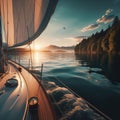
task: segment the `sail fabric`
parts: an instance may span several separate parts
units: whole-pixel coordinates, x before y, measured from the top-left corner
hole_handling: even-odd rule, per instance
[[[48,23],[51,16],[54,11],[55,8],[58,0],[0,0],[1,18],[2,20],[4,32],[3,36],[6,41],[7,41],[9,47],[10,46],[18,46],[26,44],[32,41],[38,37],[43,31]]]

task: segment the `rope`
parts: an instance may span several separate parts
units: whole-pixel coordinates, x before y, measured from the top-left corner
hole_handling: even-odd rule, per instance
[[[7,39],[6,37],[7,41],[7,45],[6,52],[6,57],[7,59],[6,60],[8,61],[8,41],[9,29],[8,16],[8,0],[7,1]]]
[[[29,31],[35,32],[31,30],[33,30],[33,28],[32,27],[28,28],[30,26],[27,25],[25,13],[25,2],[24,4],[23,8],[24,6],[23,12],[24,10],[23,14],[24,12],[24,18],[25,24],[27,31],[28,39],[28,41],[30,37],[30,35]],[[29,41],[29,42],[28,45],[30,52],[30,65],[32,66],[29,66],[31,70],[33,67],[32,55],[32,51],[31,46],[32,42]],[[35,8],[35,0],[34,1],[34,7],[33,16],[30,22],[30,24],[32,24],[34,20],[34,16]],[[29,8],[32,4],[32,2],[30,6],[29,4]],[[33,27],[34,27],[34,26],[33,25]]]
[[[31,66],[33,66],[32,63],[33,63],[32,60],[32,52],[30,44],[29,44],[30,56],[30,66],[31,64],[30,69],[34,68]]]
[[[32,2],[29,3],[29,5],[28,5],[28,10],[31,9],[31,7],[34,7],[33,10],[31,14],[32,14],[32,17],[30,15],[28,15],[25,13],[25,9],[26,7],[25,7],[25,2],[23,7],[23,13],[24,13],[25,28],[26,27],[27,33],[28,34],[28,40],[32,34],[34,34],[34,12],[35,12],[35,0],[34,0],[34,6]],[[28,23],[26,19],[29,19],[29,22]],[[28,18],[30,16],[30,18]],[[30,18],[32,18],[30,19]],[[32,5],[33,5],[33,6]],[[29,30],[29,31],[28,31]]]
[[[16,28],[20,27],[19,26],[20,18],[20,14],[19,16],[20,12],[20,9],[16,9],[18,10],[17,13],[18,13],[17,18],[17,24]],[[18,41],[17,42],[18,38],[18,29],[15,29],[16,33],[16,36],[14,37],[16,37],[14,42],[17,43]],[[21,9],[22,9],[22,8],[21,7]]]

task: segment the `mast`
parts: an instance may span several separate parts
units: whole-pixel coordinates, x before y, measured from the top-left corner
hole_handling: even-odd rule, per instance
[[[4,54],[3,49],[2,36],[2,32],[1,28],[2,30],[1,23],[1,17],[0,20],[0,73],[4,73]]]

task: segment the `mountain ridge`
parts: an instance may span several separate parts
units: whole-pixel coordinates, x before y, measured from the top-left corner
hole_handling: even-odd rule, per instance
[[[52,45],[50,45],[42,49],[66,49],[67,51],[67,49],[71,50],[74,49],[75,46],[64,46],[60,47],[62,46]]]

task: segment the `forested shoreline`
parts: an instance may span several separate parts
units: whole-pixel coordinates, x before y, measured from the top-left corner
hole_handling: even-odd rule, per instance
[[[80,43],[76,45],[75,49],[75,53],[78,54],[96,54],[107,53],[111,53],[120,54],[120,21],[118,17],[116,16],[111,26],[110,26],[104,31],[102,28],[101,32],[94,34],[88,38],[87,39],[83,39],[81,43],[80,41]]]

